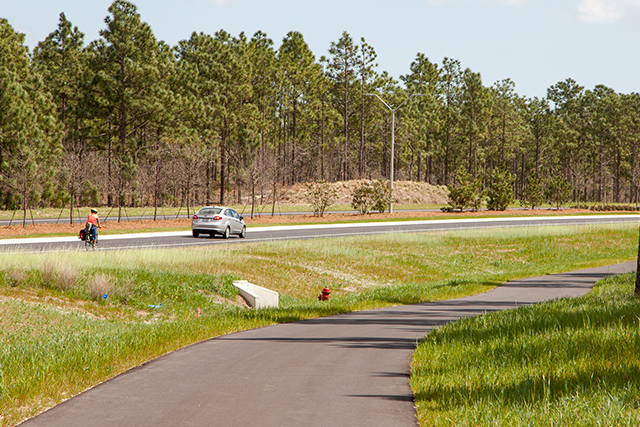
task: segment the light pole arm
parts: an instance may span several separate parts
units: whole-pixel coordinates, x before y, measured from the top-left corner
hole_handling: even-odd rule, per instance
[[[372,93],[366,93],[365,96],[374,96],[380,100],[390,111],[394,111],[379,95]]]
[[[393,212],[393,192],[394,170],[394,157],[395,135],[395,112],[414,96],[424,96],[424,94],[413,94],[408,97],[399,105],[395,108],[390,107],[381,97],[374,93],[368,93],[364,96],[374,96],[380,100],[392,113],[391,145],[391,154],[389,176],[389,213],[392,214]]]

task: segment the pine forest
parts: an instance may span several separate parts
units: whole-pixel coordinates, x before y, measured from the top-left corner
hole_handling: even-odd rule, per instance
[[[173,47],[157,39],[131,2],[117,0],[109,7],[98,40],[87,42],[82,32],[60,13],[58,26],[31,51],[8,21],[0,18],[0,209],[24,210],[42,206],[74,209],[79,206],[187,206],[236,203],[267,203],[281,187],[305,182],[389,179],[393,109],[395,109],[394,179],[455,187],[464,182],[474,183],[479,191],[502,176],[517,200],[534,200],[540,191],[563,185],[572,203],[638,203],[640,179],[640,94],[622,94],[602,85],[587,89],[570,78],[551,85],[545,98],[519,96],[510,78],[486,85],[479,73],[448,57],[437,64],[420,52],[398,81],[377,67],[374,47],[344,31],[319,58],[310,49],[301,33],[290,31],[278,45],[264,33],[233,35],[221,30],[212,35],[196,32]]]

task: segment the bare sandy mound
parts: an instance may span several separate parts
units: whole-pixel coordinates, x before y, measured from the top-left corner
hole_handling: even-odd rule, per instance
[[[402,181],[394,181],[394,197],[395,203],[402,204],[444,204],[448,203],[448,196],[449,192],[446,186],[435,186],[424,182]],[[331,183],[331,186],[336,189],[338,196],[335,204],[350,204],[351,202],[354,189],[361,185],[371,181],[365,180],[353,180],[349,181]],[[285,204],[304,204],[307,191],[307,183],[299,183],[287,189],[284,189],[280,201]]]

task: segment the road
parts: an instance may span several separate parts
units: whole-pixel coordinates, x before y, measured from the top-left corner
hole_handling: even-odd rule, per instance
[[[69,216],[62,215],[58,218],[31,218],[29,215],[26,220],[26,225],[37,224],[70,224]],[[164,214],[159,210],[156,220],[170,220],[179,218],[183,219],[190,218],[197,210],[191,209],[191,215],[186,215],[186,207],[183,213],[176,214]],[[153,214],[137,215],[122,215],[121,222],[132,222],[142,220],[154,220]],[[10,219],[0,219],[0,226],[15,225],[21,225],[23,221],[22,213]],[[281,216],[314,215],[313,211],[279,211],[275,213],[276,217]],[[395,209],[394,212],[441,212],[441,209]],[[101,215],[101,221],[117,221],[117,210],[107,215]],[[85,223],[89,213],[87,209],[86,215],[82,216],[74,216],[73,223],[81,225]],[[334,210],[325,212],[327,214],[354,214],[355,210]],[[268,217],[272,216],[270,210],[269,212],[255,213],[254,216],[261,217]],[[245,212],[239,211],[240,215],[250,217],[250,212]],[[518,207],[513,210],[519,210]]]
[[[586,294],[597,280],[613,274],[635,270],[636,261],[619,265],[514,281],[483,294],[453,300],[359,312],[256,329],[219,337],[170,353],[129,371],[83,393],[22,424],[23,427],[99,427],[250,426],[273,427],[290,426],[321,427],[400,427],[417,425],[412,392],[409,386],[409,361],[417,343],[429,330],[455,320],[488,312],[512,308],[560,297],[574,297]]]
[[[326,237],[345,237],[357,235],[369,235],[396,232],[410,233],[468,229],[514,227],[548,226],[555,225],[576,225],[618,223],[639,223],[640,215],[587,215],[581,216],[517,217],[412,221],[306,225],[296,226],[250,227],[247,231],[247,237],[243,239],[235,237],[228,239],[203,237],[194,239],[189,230],[173,232],[114,235],[101,235],[99,241],[99,250],[115,250],[124,249],[181,247],[250,242],[319,238]],[[0,239],[0,251],[42,252],[83,249],[83,244],[74,236],[67,237],[14,239]]]

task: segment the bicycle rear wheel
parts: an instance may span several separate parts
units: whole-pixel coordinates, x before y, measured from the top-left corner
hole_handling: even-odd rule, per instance
[[[85,241],[85,248],[87,251],[91,250],[95,250],[95,243],[93,240],[87,239]]]

